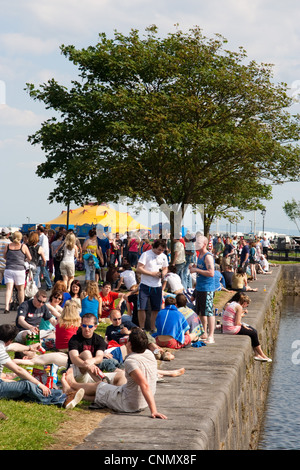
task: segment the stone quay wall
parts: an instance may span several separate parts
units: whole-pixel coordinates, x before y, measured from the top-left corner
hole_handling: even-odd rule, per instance
[[[158,451],[203,450],[255,450],[258,444],[272,367],[272,363],[255,362],[249,337],[216,333],[214,344],[199,348],[189,348],[176,351],[174,360],[169,363],[163,362],[160,366],[165,369],[173,369],[185,367],[186,373],[178,378],[166,377],[158,384],[155,398],[158,410],[167,415],[168,420],[149,419],[149,408],[137,414],[127,414],[111,413],[100,423],[98,428],[86,437],[76,450],[154,450]],[[299,281],[300,265],[283,265],[273,268],[272,275],[260,275],[257,281],[250,283],[254,287],[258,287],[258,292],[250,292],[251,303],[244,321],[257,329],[260,342],[264,351],[271,357],[274,352],[281,314],[283,295],[295,295],[300,291]],[[107,429],[119,429],[121,433],[111,433],[107,440]]]

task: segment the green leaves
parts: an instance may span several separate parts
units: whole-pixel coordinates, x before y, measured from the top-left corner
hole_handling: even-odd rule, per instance
[[[196,27],[184,33],[178,29],[164,38],[159,38],[157,26],[151,25],[142,38],[137,30],[133,30],[126,36],[116,31],[113,39],[101,32],[98,44],[78,51],[74,46],[61,46],[61,53],[79,69],[79,79],[73,82],[69,90],[61,86],[53,79],[38,89],[28,83],[27,90],[32,98],[43,102],[60,116],[46,122],[29,140],[33,144],[41,144],[47,160],[38,167],[37,174],[44,178],[57,178],[57,187],[50,196],[50,200],[83,200],[91,198],[101,201],[117,200],[121,195],[140,201],[147,200],[169,205],[206,204],[217,209],[226,207],[249,208],[257,206],[259,198],[269,198],[268,182],[277,183],[296,178],[299,173],[299,116],[291,116],[287,109],[291,102],[284,84],[275,85],[272,81],[272,66],[251,61],[246,64],[247,54],[241,47],[237,53],[223,49],[227,41],[220,34],[211,39],[203,36],[201,29]],[[247,190],[249,185],[256,187],[256,193]],[[223,181],[229,181],[232,192]]]

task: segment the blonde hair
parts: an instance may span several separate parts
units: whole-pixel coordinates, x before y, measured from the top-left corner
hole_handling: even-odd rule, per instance
[[[68,250],[72,250],[75,246],[76,242],[76,238],[74,234],[74,233],[71,232],[67,234],[65,240],[65,244]]]
[[[242,305],[243,303],[247,303],[249,305],[251,301],[250,297],[247,295],[243,293],[240,293],[239,299],[238,302]]]
[[[99,298],[99,292],[98,285],[96,281],[87,281],[86,286],[85,294],[90,297],[95,298],[98,300]]]
[[[23,236],[21,232],[19,231],[17,231],[13,233],[12,237],[12,241],[14,242],[18,242],[20,243],[22,239]]]
[[[81,319],[78,312],[78,306],[75,300],[68,300],[65,304],[62,312],[61,315],[58,320],[58,323],[60,327],[70,328],[71,327],[79,327],[81,324]]]

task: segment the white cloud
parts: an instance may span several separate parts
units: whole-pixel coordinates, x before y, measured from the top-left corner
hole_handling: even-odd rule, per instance
[[[7,53],[21,55],[25,53],[37,55],[47,54],[57,49],[59,44],[57,40],[52,38],[44,40],[38,37],[34,36],[30,36],[23,33],[5,33],[0,35],[0,44],[2,48],[6,49]]]
[[[33,112],[29,110],[23,110],[11,107],[3,103],[0,107],[0,124],[3,128],[4,126],[23,127],[27,127],[36,126],[40,125],[42,120],[41,117],[37,115]]]

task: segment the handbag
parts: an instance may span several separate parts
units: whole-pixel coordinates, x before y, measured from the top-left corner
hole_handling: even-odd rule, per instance
[[[25,297],[30,298],[34,297],[37,292],[38,292],[38,288],[35,283],[33,277],[32,271],[30,267],[26,278]]]
[[[63,260],[64,254],[64,243],[57,251],[55,255],[55,259],[57,262],[61,262]]]

